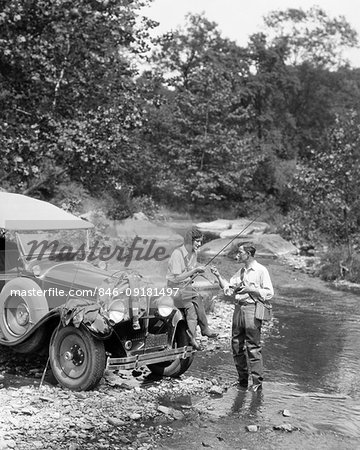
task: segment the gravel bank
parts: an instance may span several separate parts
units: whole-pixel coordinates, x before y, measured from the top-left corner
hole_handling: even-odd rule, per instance
[[[190,420],[201,423],[207,413],[206,398],[223,392],[230,386],[216,379],[197,378],[184,375],[178,379],[153,379],[146,368],[136,373],[126,372],[107,372],[96,390],[88,392],[71,392],[52,384],[52,374],[48,371],[40,388],[40,383],[46,364],[46,358],[35,358],[16,354],[9,350],[2,348],[0,355],[0,400],[2,407],[0,415],[0,449],[26,450],[31,449],[115,449],[143,450],[157,448],[162,438],[172,435],[174,422]],[[233,306],[219,301],[209,316],[210,326],[219,331],[219,338],[210,340],[203,338],[201,342],[205,353],[229,348],[230,329]]]

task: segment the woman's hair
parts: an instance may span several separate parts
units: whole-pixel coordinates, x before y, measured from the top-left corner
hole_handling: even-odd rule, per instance
[[[202,240],[203,238],[203,234],[195,227],[193,227],[186,232],[184,239],[184,244],[189,244],[196,240]]]

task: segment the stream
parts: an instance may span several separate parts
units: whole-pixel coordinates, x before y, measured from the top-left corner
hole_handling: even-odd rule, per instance
[[[347,449],[360,448],[360,299],[358,295],[332,289],[320,280],[295,272],[271,259],[258,259],[268,267],[273,280],[275,296],[273,300],[274,321],[264,334],[263,356],[265,373],[263,391],[258,393],[248,392],[236,386],[236,372],[230,351],[219,352],[205,355],[198,354],[188,374],[198,377],[215,377],[225,380],[233,380],[234,384],[221,398],[213,398],[207,405],[211,419],[207,432],[212,431],[216,444],[211,443],[211,432],[203,442],[210,439],[209,446],[217,449],[238,448],[300,448],[326,448]],[[186,439],[188,428],[182,440],[168,442],[169,448],[199,448],[199,443]],[[219,258],[218,265],[221,272],[228,276],[236,271],[235,263],[227,258]],[[289,432],[274,431],[272,427],[286,423],[291,425],[295,431]],[[261,433],[243,433],[246,425],[257,424]],[[286,417],[281,413],[286,410]]]

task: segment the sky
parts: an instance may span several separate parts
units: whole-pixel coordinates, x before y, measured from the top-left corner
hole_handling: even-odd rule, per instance
[[[306,10],[313,6],[319,6],[331,17],[344,16],[348,23],[358,32],[360,41],[360,0],[256,0],[153,0],[152,6],[143,10],[144,15],[161,23],[157,29],[157,33],[162,34],[185,24],[184,18],[187,13],[205,13],[206,18],[218,24],[223,36],[231,39],[244,46],[248,43],[248,38],[251,34],[261,31],[262,17],[272,10],[283,10],[289,8],[299,8]],[[360,47],[344,53],[354,67],[360,67]]]

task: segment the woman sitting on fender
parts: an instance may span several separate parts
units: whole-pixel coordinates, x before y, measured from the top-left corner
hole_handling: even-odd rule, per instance
[[[178,294],[174,298],[175,307],[184,309],[189,331],[191,345],[197,350],[202,350],[199,344],[196,340],[196,330],[197,324],[199,324],[202,335],[211,338],[215,338],[219,334],[209,329],[208,321],[202,299],[192,286],[191,279],[194,275],[205,272],[205,266],[197,266],[197,252],[202,243],[203,237],[202,233],[196,228],[193,228],[186,233],[184,240],[184,244],[180,247],[174,250],[169,260],[167,274],[167,281],[168,287],[175,288],[179,288]]]

